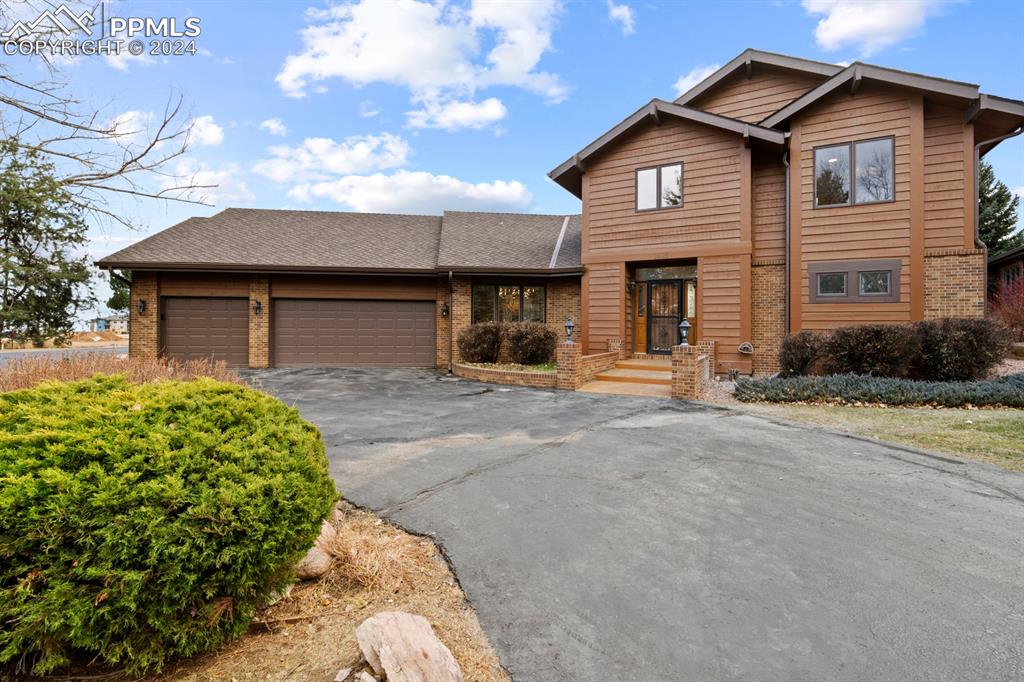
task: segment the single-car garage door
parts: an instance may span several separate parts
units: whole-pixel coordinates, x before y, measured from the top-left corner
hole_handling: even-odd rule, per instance
[[[433,301],[390,301],[311,299],[275,299],[273,303],[273,349],[275,366],[336,366],[431,367],[435,365],[435,305]]]
[[[248,362],[248,301],[244,298],[166,297],[162,299],[161,322],[163,355],[180,360],[207,358],[224,361],[233,366],[246,366]]]

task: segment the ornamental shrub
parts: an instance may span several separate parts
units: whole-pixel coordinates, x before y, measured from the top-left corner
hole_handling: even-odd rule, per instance
[[[256,607],[291,580],[291,569],[313,543],[336,497],[318,430],[280,401],[248,388],[207,379],[132,384],[123,376],[98,377],[71,383],[49,383],[0,396],[0,663],[41,674],[78,659],[122,666],[134,674],[159,670],[166,659],[205,652],[246,631]]]
[[[463,361],[475,363],[492,363],[497,362],[501,348],[503,337],[503,324],[492,322],[484,322],[471,325],[460,332],[457,339],[459,352]]]
[[[992,299],[992,314],[1010,328],[1015,341],[1024,343],[1024,277],[1019,277],[1011,282],[1001,281],[994,292]]]
[[[918,352],[913,328],[908,325],[866,324],[836,328],[827,336],[821,349],[827,374],[847,373],[889,377],[904,377],[908,374],[910,361]]]
[[[558,333],[539,322],[526,321],[508,325],[505,337],[510,358],[512,362],[525,365],[532,365],[550,362],[554,356],[558,341]]]
[[[938,406],[942,407],[987,406],[1024,407],[1024,372],[985,381],[960,381],[936,382],[894,378],[884,378],[849,374],[825,376],[810,376],[762,379],[740,379],[736,384],[735,397],[742,401],[791,402],[856,404],[860,403],[902,406]]]
[[[948,318],[907,324],[870,324],[837,328],[828,333],[800,332],[784,339],[780,351],[781,377],[825,374],[852,374],[937,381],[966,381],[982,379],[1009,354],[1011,333],[1000,321],[988,318]]]
[[[780,363],[780,376],[795,376],[809,374],[814,366],[822,356],[822,352],[825,336],[819,333],[810,331],[802,331],[784,338],[781,345],[779,357]]]

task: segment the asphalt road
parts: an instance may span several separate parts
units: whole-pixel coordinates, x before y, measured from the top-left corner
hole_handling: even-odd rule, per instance
[[[101,347],[53,348],[18,350],[8,350],[0,351],[0,368],[5,363],[21,357],[36,356],[40,355],[58,357],[87,353],[112,354],[127,354],[128,350],[127,346],[109,346],[107,347]]]
[[[938,457],[715,407],[660,400],[489,386],[470,382],[440,381],[433,372],[371,370],[267,370],[254,377],[321,428],[339,489],[353,502],[373,509],[411,531],[436,535],[501,659],[516,680],[1020,680],[1024,673],[1024,477],[982,464]]]

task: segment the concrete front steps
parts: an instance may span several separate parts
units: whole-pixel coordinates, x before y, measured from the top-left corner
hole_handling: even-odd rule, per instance
[[[671,398],[671,360],[665,360],[626,360],[616,362],[614,368],[597,374],[594,380],[577,389],[585,392]]]

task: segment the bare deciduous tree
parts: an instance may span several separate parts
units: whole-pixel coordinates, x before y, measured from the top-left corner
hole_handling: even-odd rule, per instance
[[[198,184],[193,176],[181,175],[170,169],[170,162],[184,155],[189,146],[190,120],[184,111],[182,96],[171,96],[161,115],[150,125],[113,115],[110,109],[87,104],[73,93],[75,89],[62,70],[62,60],[41,53],[15,58],[5,56],[0,65],[0,137],[13,141],[23,150],[36,152],[52,162],[60,184],[84,212],[131,227],[132,221],[112,207],[109,201],[116,195],[125,195],[137,198],[203,204],[202,190],[213,187]],[[47,9],[53,10],[59,5],[49,0],[25,0],[19,3],[0,3],[0,28],[5,29],[18,21],[37,17]],[[32,35],[32,40],[45,40],[60,30],[42,25]],[[97,2],[66,2],[74,10],[97,9]],[[22,36],[12,36],[8,41],[18,41]],[[30,68],[41,64],[42,70]]]

